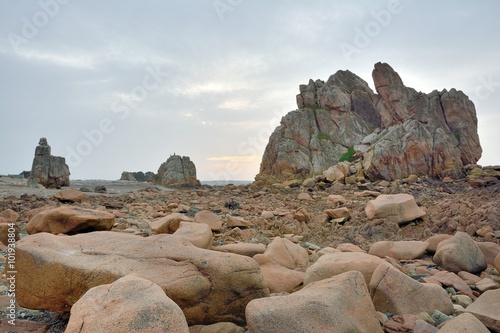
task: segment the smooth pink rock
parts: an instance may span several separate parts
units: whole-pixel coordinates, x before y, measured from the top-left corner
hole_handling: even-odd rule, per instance
[[[436,309],[448,315],[454,312],[453,305],[445,290],[437,285],[433,284],[425,284],[417,282],[405,274],[397,270],[387,263],[381,263],[374,272],[369,285],[372,297],[376,310],[384,313],[389,312],[396,315],[401,314],[418,314],[422,312],[426,312],[431,315]]]
[[[439,331],[439,333],[489,333],[490,331],[485,327],[481,321],[477,319],[474,315],[467,313],[463,313],[455,318],[445,322]]]
[[[270,260],[282,266],[293,270],[297,268],[307,268],[309,261],[309,256],[306,250],[302,247],[294,243],[287,239],[279,237],[275,237],[271,243],[267,247],[263,255],[267,256]]]
[[[310,284],[295,293],[285,296],[278,296],[256,299],[247,304],[246,315],[249,332],[256,333],[270,332],[274,333],[307,332],[346,332],[369,333],[382,333],[383,331],[379,323],[362,274],[356,271],[352,271],[327,279]]]
[[[380,258],[363,252],[337,252],[323,255],[312,265],[306,270],[306,274],[304,280],[305,285],[351,271],[357,271],[361,272],[367,285],[368,285],[376,268],[384,261]]]
[[[89,290],[72,306],[71,315],[65,333],[127,332],[150,333],[164,332],[189,333],[189,329],[182,310],[176,303],[166,296],[161,287],[148,280],[131,275],[127,275],[110,284],[100,285]]]
[[[500,332],[500,289],[485,291],[481,296],[476,299],[472,304],[468,306],[466,310],[460,312],[465,312],[473,314],[480,321],[487,327],[491,330],[495,332]]]
[[[377,218],[385,218],[392,222],[402,224],[416,219],[422,217],[427,213],[418,207],[413,196],[406,194],[396,194],[394,195],[379,195],[376,199],[369,201],[365,209],[365,212],[369,220]]]
[[[433,258],[434,262],[449,271],[454,272],[466,271],[472,273],[477,273],[486,269],[487,265],[484,255],[479,247],[470,236],[466,233],[458,231],[452,238],[443,241],[439,243],[437,250]]]
[[[428,246],[428,242],[416,241],[379,241],[372,244],[368,253],[382,258],[388,256],[394,258],[398,260],[411,260],[416,259],[422,257],[426,250]]]

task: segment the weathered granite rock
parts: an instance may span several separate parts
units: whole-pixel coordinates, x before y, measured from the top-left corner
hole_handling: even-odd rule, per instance
[[[203,210],[196,213],[193,220],[194,222],[207,224],[213,231],[220,231],[222,227],[222,217],[213,212],[207,210]]]
[[[342,218],[343,218],[347,219],[351,217],[351,214],[348,208],[344,207],[340,207],[342,208],[327,209],[323,212],[333,219]]]
[[[380,241],[372,244],[368,253],[379,257],[383,258],[387,256],[394,258],[398,260],[410,260],[420,258],[425,252],[428,246],[428,242],[416,241]]]
[[[11,222],[8,222],[5,218],[1,217],[0,218],[0,243],[4,244],[5,246],[9,245],[9,239],[15,239],[16,241],[20,239],[20,231],[18,227],[15,223]]]
[[[384,313],[389,312],[393,314],[418,314],[424,311],[431,315],[436,309],[448,315],[454,312],[453,305],[445,290],[439,286],[434,284],[427,284],[419,283],[403,273],[397,270],[387,263],[381,263],[374,272],[369,285],[372,297],[376,310]]]
[[[453,319],[446,322],[439,331],[439,333],[458,333],[456,332],[465,333],[489,333],[490,331],[475,317],[471,314],[467,313],[463,313]]]
[[[484,293],[485,291],[498,289],[500,288],[500,284],[496,283],[496,282],[489,278],[483,278],[475,284],[475,286],[480,292]]]
[[[261,272],[271,293],[292,292],[298,287],[303,284],[305,273],[302,271],[292,270],[274,262],[268,257],[262,254],[258,254],[253,257],[259,264],[261,268]]]
[[[162,163],[153,181],[156,184],[167,186],[199,185],[201,185],[199,181],[196,177],[196,168],[194,164],[189,157],[185,156],[176,155],[174,154],[169,157],[166,162]]]
[[[369,220],[377,218],[385,218],[392,222],[402,224],[416,219],[422,217],[427,213],[418,207],[413,196],[406,194],[396,194],[394,195],[379,195],[376,199],[369,201],[365,208],[365,212]]]
[[[43,211],[33,217],[26,226],[26,230],[29,234],[33,234],[42,232],[46,232],[54,234],[73,234],[94,231],[103,231],[110,230],[113,226],[115,222],[115,218],[114,214],[105,211],[89,209],[71,206],[62,206],[52,209]]]
[[[337,207],[337,205],[341,205],[346,203],[347,201],[348,200],[344,197],[345,196],[332,194],[327,197],[328,202],[335,207]]]
[[[454,273],[446,271],[439,271],[428,278],[424,278],[424,281],[428,283],[431,282],[435,282],[443,286],[448,287],[453,287],[456,291],[460,291],[467,295],[473,297],[473,293],[468,284],[464,281],[457,275]]]
[[[17,222],[20,217],[20,214],[11,209],[6,209],[0,212],[0,217],[2,217],[9,223],[13,223]]]
[[[479,247],[483,253],[485,257],[487,264],[494,265],[494,261],[496,257],[500,254],[500,245],[497,244],[492,242],[475,242]]]
[[[440,242],[442,241],[450,238],[454,236],[446,234],[445,234],[437,234],[430,237],[425,241],[429,243],[429,246],[427,247],[427,251],[433,253],[435,253]]]
[[[455,179],[463,176],[463,166],[477,162],[482,152],[477,131],[477,119],[474,105],[464,93],[453,89],[425,94],[406,87],[400,77],[387,63],[376,63],[372,75],[377,94],[373,92],[365,81],[349,71],[339,71],[330,77],[327,82],[310,80],[308,84],[299,86],[300,93],[297,97],[298,110],[292,111],[282,118],[280,124],[271,135],[265,150],[256,180],[262,183],[285,180],[299,175],[303,178],[319,175],[342,160],[348,160],[355,153],[361,160],[365,175],[371,179],[400,180],[411,175],[441,177],[450,176]],[[337,171],[333,180],[343,176]]]
[[[71,310],[71,315],[65,333],[129,332],[150,333],[164,332],[179,333],[190,333],[186,320],[182,311],[176,303],[166,296],[161,287],[150,281],[136,276],[128,275],[110,284],[106,284],[94,287],[87,291],[74,305]]]
[[[332,166],[325,170],[322,174],[328,181],[333,182],[344,179],[345,177],[349,176],[350,172],[350,163],[345,161],[344,162],[340,162],[335,165]]]
[[[227,216],[226,227],[230,228],[239,227],[246,228],[251,227],[254,225],[252,223],[248,221],[243,218],[236,216],[229,215]]]
[[[236,243],[234,244],[227,244],[219,246],[214,247],[213,250],[217,251],[233,253],[237,254],[244,255],[251,257],[255,256],[257,254],[264,254],[266,247],[264,244],[242,243]]]
[[[493,290],[487,291],[480,296],[477,300],[467,307],[467,309],[460,312],[465,312],[470,313],[480,320],[484,325],[494,332],[500,332],[500,308],[499,304],[500,294],[500,289]]]
[[[41,138],[38,145],[35,150],[35,154],[29,179],[29,182],[40,184],[48,188],[60,188],[64,186],[69,186],[70,182],[69,178],[70,174],[69,168],[65,161],[64,157],[55,156],[51,155],[51,148],[48,144],[46,138]]]
[[[366,283],[368,285],[375,270],[383,261],[383,260],[376,256],[361,252],[336,252],[322,255],[319,259],[306,270],[304,281],[305,285],[350,271],[358,271],[362,273]]]
[[[53,195],[53,198],[58,200],[63,203],[76,203],[89,202],[90,200],[89,196],[85,193],[81,191],[69,189],[65,189],[58,192]]]
[[[124,276],[130,274],[147,279],[159,285],[171,299],[181,307],[190,325],[227,321],[243,323],[245,307],[250,300],[269,295],[258,265],[253,259],[244,256],[201,249],[194,246],[180,237],[164,234],[144,238],[128,234],[102,231],[70,236],[56,236],[45,232],[25,237],[16,244],[17,266],[16,296],[19,305],[32,309],[44,309],[61,312],[65,312],[92,287],[111,283]]]
[[[263,255],[269,258],[271,261],[289,269],[306,268],[309,262],[309,257],[307,251],[302,247],[296,244],[285,238],[275,237],[273,241],[269,244],[265,251]]]
[[[181,221],[179,227],[173,234],[177,236],[182,237],[191,242],[195,246],[205,249],[209,249],[212,247],[213,237],[212,231],[207,224],[191,222]]]
[[[313,283],[294,293],[286,296],[276,296],[252,300],[246,307],[246,316],[249,333],[265,333],[269,332],[278,333],[301,332],[301,333],[334,332],[378,333],[383,331],[379,323],[362,274],[356,271],[352,271],[327,279]]]
[[[484,254],[479,247],[467,233],[458,231],[453,237],[439,243],[437,250],[433,258],[434,262],[449,271],[454,272],[466,271],[472,273],[477,273],[483,271],[487,266]]]
[[[150,223],[150,226],[154,233],[157,234],[167,233],[172,234],[178,229],[182,221],[189,222],[193,222],[193,218],[190,217],[181,213],[172,213],[170,214],[158,219]]]

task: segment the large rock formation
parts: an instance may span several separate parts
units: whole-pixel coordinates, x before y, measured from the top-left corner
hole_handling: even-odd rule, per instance
[[[167,186],[198,185],[200,185],[199,181],[196,177],[196,168],[194,164],[189,157],[177,155],[175,153],[169,157],[166,162],[162,163],[155,178],[153,182],[160,185]]]
[[[325,82],[318,80],[299,87],[300,93],[297,97],[298,110],[292,111],[282,118],[281,123],[272,134],[263,156],[259,174],[255,179],[265,182],[280,181],[299,176],[303,178],[320,174],[331,166],[356,154],[361,159],[357,166],[369,179],[401,179],[413,174],[425,176],[442,177],[446,176],[461,177],[463,166],[477,162],[482,152],[477,131],[477,119],[474,105],[464,93],[453,89],[425,94],[405,86],[399,76],[387,63],[376,63],[372,74],[377,94],[372,91],[366,82],[350,71],[338,71]]]
[[[49,188],[59,188],[70,185],[69,177],[70,173],[68,165],[65,162],[65,157],[51,156],[51,148],[48,144],[46,138],[41,138],[38,145],[35,150],[35,154],[29,179],[30,183],[37,183]]]

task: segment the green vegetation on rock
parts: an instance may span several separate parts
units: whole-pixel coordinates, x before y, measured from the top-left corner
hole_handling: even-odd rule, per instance
[[[339,159],[339,162],[347,161],[349,162],[353,162],[355,158],[354,155],[355,155],[355,151],[353,147],[349,147],[347,152],[342,155]]]
[[[322,132],[318,132],[317,136],[319,140],[331,140],[331,137],[326,134]]]

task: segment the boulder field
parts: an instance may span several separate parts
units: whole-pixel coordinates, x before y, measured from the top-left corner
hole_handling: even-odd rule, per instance
[[[239,186],[180,188],[168,191],[151,187],[121,195],[91,193],[82,201],[61,200],[66,192],[48,196],[7,197],[0,200],[0,224],[7,226],[5,236],[9,245],[9,223],[17,227],[16,256],[16,295],[18,324],[37,328],[41,332],[170,332],[229,333],[302,332],[454,332],[459,328],[465,332],[499,332],[500,310],[497,306],[500,288],[499,204],[496,195],[500,194],[500,186],[475,187],[466,181],[449,183],[419,178],[414,182],[382,181],[357,185],[330,183],[327,188],[317,182],[312,186]],[[0,297],[3,315],[9,300],[6,293]],[[2,243],[0,252],[7,263],[8,249]],[[0,282],[8,289],[7,274]],[[4,316],[2,327],[9,324]]]

